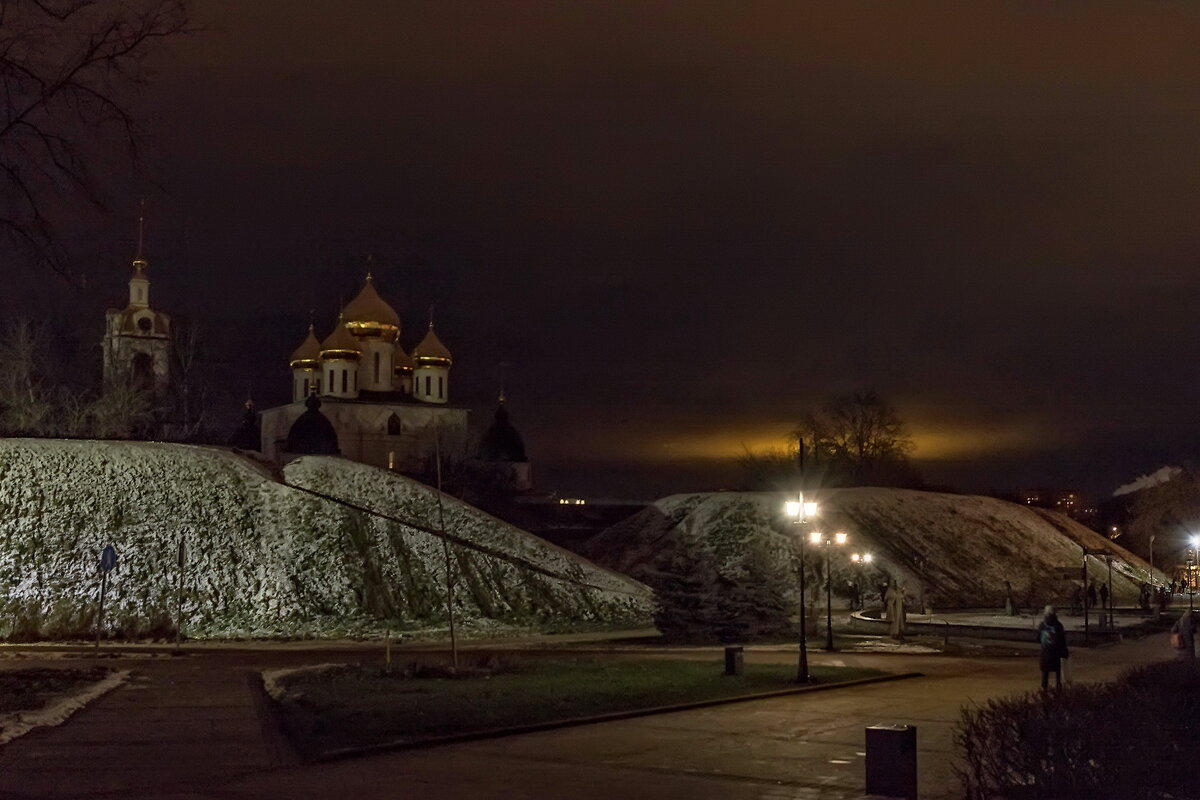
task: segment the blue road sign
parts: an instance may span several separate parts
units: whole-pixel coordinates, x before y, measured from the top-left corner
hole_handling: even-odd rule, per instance
[[[103,573],[107,573],[112,570],[117,561],[117,555],[113,545],[108,545],[103,549],[100,561],[100,567]]]

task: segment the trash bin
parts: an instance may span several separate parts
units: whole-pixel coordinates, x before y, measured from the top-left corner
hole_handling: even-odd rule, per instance
[[[725,670],[724,674],[728,676],[741,676],[744,672],[744,647],[740,646],[731,646],[725,648]]]
[[[866,728],[866,794],[913,800],[917,799],[917,772],[916,725],[872,725]]]

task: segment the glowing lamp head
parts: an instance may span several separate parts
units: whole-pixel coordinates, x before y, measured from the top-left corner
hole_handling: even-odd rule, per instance
[[[785,512],[787,516],[794,519],[800,517],[803,510],[803,503],[799,501],[786,501],[785,506]]]
[[[847,543],[848,539],[848,534],[844,532],[836,532],[835,535],[835,541],[837,545],[843,545]]]
[[[802,503],[805,517],[811,518],[817,516],[818,510],[818,503],[810,501]]]
[[[851,561],[855,563],[859,563],[861,559],[860,554],[856,553],[852,553],[850,557]]]
[[[1190,537],[1191,547],[1195,548],[1200,545],[1200,536],[1194,535]]]
[[[871,563],[873,559],[872,554],[868,553],[863,556],[863,563]]]
[[[818,531],[811,531],[809,537],[810,543],[815,544],[821,544],[823,540],[823,534]]]

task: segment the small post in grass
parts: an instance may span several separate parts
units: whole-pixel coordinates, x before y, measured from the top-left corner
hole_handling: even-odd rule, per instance
[[[725,670],[724,674],[727,676],[742,676],[744,673],[744,647],[740,646],[728,646],[724,648],[725,660]]]

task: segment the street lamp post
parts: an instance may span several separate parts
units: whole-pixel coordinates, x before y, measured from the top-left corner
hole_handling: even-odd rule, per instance
[[[805,533],[801,529],[799,538],[800,574],[799,578],[800,606],[799,656],[797,678],[797,683],[809,683],[811,679],[809,671],[807,652],[806,621],[805,552]],[[805,502],[801,492],[797,500],[785,502],[785,512],[795,525],[804,526],[817,515],[817,504],[813,502]]]
[[[870,552],[861,554],[856,552],[851,554],[850,558],[853,564],[857,567],[862,568],[873,562],[873,556]],[[861,594],[861,590],[857,575],[855,579],[856,596]],[[859,595],[858,604],[859,609],[865,608],[865,604]]]
[[[1188,589],[1189,603],[1189,611],[1194,611],[1195,581],[1195,576],[1194,572],[1198,553],[1200,549],[1200,536],[1193,535],[1190,539],[1191,547],[1191,558],[1188,563],[1187,568]]]
[[[825,650],[831,652],[835,650],[832,629],[832,585],[830,569],[830,549],[833,544],[844,545],[848,540],[848,535],[843,532],[835,533],[832,539],[826,537],[819,532],[815,531],[810,534],[810,542],[824,548],[824,566],[827,600],[827,621]]]

